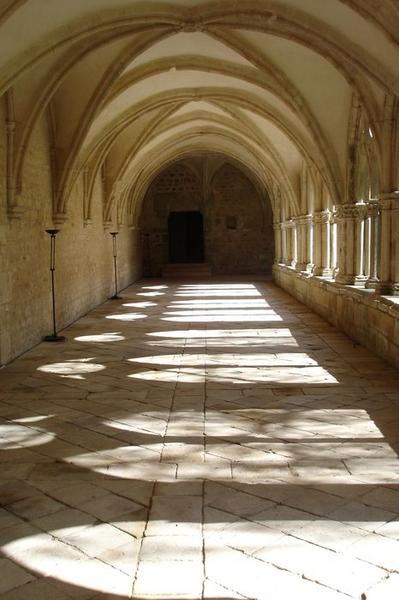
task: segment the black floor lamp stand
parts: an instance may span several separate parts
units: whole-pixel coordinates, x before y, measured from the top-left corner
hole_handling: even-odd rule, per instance
[[[118,289],[117,268],[117,241],[116,237],[118,234],[118,232],[110,232],[111,237],[112,235],[113,248],[114,270],[115,292],[113,296],[109,299],[115,300],[118,299],[122,299],[121,298],[118,294]]]
[[[56,326],[56,319],[55,296],[55,279],[54,275],[55,271],[55,260],[56,252],[55,254],[56,234],[60,231],[56,229],[49,229],[45,231],[50,235],[50,265],[51,281],[52,303],[53,332],[51,335],[45,336],[44,341],[51,342],[62,342],[66,340],[65,336],[61,336],[57,335]]]

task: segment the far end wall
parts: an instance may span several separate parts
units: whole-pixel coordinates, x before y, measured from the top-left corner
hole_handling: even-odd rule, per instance
[[[203,215],[204,231],[205,261],[209,263],[214,274],[251,274],[258,273],[271,274],[274,255],[274,243],[272,211],[268,197],[237,165],[218,156],[208,156],[182,160],[174,164],[158,175],[150,187],[145,198],[140,222],[143,236],[144,271],[146,275],[161,276],[163,266],[169,262],[168,241],[168,218],[170,213],[176,211],[200,211]]]

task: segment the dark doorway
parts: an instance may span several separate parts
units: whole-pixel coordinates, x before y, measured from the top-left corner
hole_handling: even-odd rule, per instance
[[[204,258],[203,225],[203,221],[202,214],[198,211],[183,211],[181,212],[171,212],[168,221],[169,245],[169,262],[174,263],[184,263],[203,262]]]

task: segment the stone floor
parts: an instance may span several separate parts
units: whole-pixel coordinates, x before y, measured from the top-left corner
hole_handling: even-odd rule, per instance
[[[53,600],[101,598],[188,599],[342,600],[347,599],[388,600],[399,599],[399,374],[270,283],[261,282],[216,280],[206,283],[163,283],[148,280],[124,290],[121,300],[107,302],[65,330],[66,344],[41,344],[0,372],[0,547],[0,598]]]

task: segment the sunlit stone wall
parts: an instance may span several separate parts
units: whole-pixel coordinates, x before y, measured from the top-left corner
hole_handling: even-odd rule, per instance
[[[377,353],[390,363],[399,368],[399,300],[395,298],[382,297],[375,294],[370,290],[358,289],[352,286],[340,286],[331,281],[316,277],[308,277],[296,272],[292,269],[275,265],[274,270],[274,279],[278,285],[349,335],[353,340],[359,342]]]
[[[236,165],[216,156],[203,158],[194,158],[176,163],[163,172],[155,179],[146,196],[141,222],[143,233],[146,273],[153,276],[159,276],[168,260],[168,217],[171,211],[201,211],[204,221],[205,261],[211,265],[213,274],[230,274],[271,273],[274,254],[274,244],[271,207],[269,200],[262,189],[257,187]]]
[[[23,210],[19,219],[10,219],[7,213],[6,178],[0,179],[0,364],[4,364],[39,342],[43,336],[52,332],[49,260],[49,239],[44,229],[54,227],[52,219],[52,187],[47,122],[43,119],[35,130],[29,149],[24,171],[19,203]],[[74,190],[68,206],[66,222],[59,226],[60,232],[57,237],[56,287],[58,328],[64,327],[112,295],[114,282],[111,237],[103,225],[101,187],[98,181],[94,192],[92,222],[88,227],[84,226],[82,203],[82,187],[79,183]],[[138,251],[137,231],[122,226],[118,240],[120,287],[124,287],[139,277],[140,270],[140,255]],[[0,116],[0,173],[6,173],[6,153],[5,116],[3,112]]]

